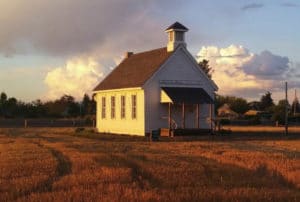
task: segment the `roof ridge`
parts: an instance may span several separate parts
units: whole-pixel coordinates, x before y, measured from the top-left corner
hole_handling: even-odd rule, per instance
[[[157,51],[161,49],[165,49],[168,47],[160,47],[162,48],[158,48],[145,51],[141,52],[134,53],[134,51],[132,56],[137,55],[138,55],[151,52],[153,51]]]

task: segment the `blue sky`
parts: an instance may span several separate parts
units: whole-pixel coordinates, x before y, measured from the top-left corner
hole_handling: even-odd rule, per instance
[[[186,36],[188,48],[194,56],[201,54],[211,61],[211,65],[214,69],[214,78],[220,89],[219,93],[244,97],[250,100],[257,100],[267,91],[271,91],[276,101],[282,98],[283,81],[289,81],[291,89],[300,89],[300,26],[298,26],[300,17],[300,2],[294,0],[286,1],[281,0],[265,1],[229,0],[225,1],[209,0],[168,0],[164,1],[154,0],[109,0],[105,1],[93,0],[88,1],[80,0],[58,0],[48,1],[44,0],[12,1],[0,0],[1,11],[0,16],[0,91],[4,91],[9,95],[28,102],[37,99],[53,99],[65,93],[70,94],[80,98],[83,92],[89,92],[122,58],[123,52],[128,51],[137,52],[165,46],[167,41],[164,29],[175,21],[179,21],[190,29]],[[240,56],[236,57],[237,52]]]

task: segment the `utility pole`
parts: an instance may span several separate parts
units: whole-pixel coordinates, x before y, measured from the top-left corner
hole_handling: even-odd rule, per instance
[[[293,110],[294,115],[295,117],[296,113],[297,108],[296,110],[297,106],[297,95],[296,90],[295,88],[295,92],[294,103],[294,109]]]
[[[285,135],[288,135],[288,94],[287,96],[288,90],[288,84],[289,83],[285,82],[285,101],[286,99],[285,104]]]

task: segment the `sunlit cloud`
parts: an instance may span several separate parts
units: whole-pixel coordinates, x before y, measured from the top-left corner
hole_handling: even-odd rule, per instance
[[[85,93],[90,93],[100,80],[103,79],[104,74],[102,65],[101,65],[93,58],[75,58],[66,62],[66,65],[62,67],[58,67],[53,69],[48,72],[46,76],[44,81],[48,88],[47,94],[45,96],[46,99],[56,99],[65,94],[71,95],[78,99],[81,99]]]
[[[250,100],[260,99],[258,97],[268,91],[272,91],[275,95],[279,96],[283,85],[289,71],[293,71],[289,65],[290,61],[287,57],[277,56],[268,51],[264,51],[259,54],[250,53],[248,49],[237,45],[231,45],[225,48],[221,48],[214,46],[202,47],[198,53],[198,61],[205,59],[209,60],[209,64],[213,69],[213,75],[212,77],[219,87],[219,93],[225,95],[233,95],[246,98]]]

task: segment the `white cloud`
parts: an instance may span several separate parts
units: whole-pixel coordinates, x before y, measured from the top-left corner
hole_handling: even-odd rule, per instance
[[[221,48],[214,46],[202,47],[198,54],[198,61],[205,59],[209,60],[209,64],[213,69],[214,72],[212,77],[219,87],[219,91],[218,93],[226,95],[233,95],[246,98],[250,100],[258,100],[266,91],[270,91],[279,96],[281,92],[281,87],[286,77],[286,74],[289,70],[289,59],[285,57],[277,56],[268,51],[265,51],[258,55],[248,52],[250,51],[242,46],[234,45],[228,46],[230,47]]]
[[[198,56],[201,56],[197,59],[200,60],[205,59],[209,60],[209,65],[213,68],[214,72],[212,78],[217,84],[220,88],[219,93],[224,94],[230,94],[234,92],[237,88],[237,81],[239,84],[239,88],[253,88],[258,87],[254,76],[248,75],[242,71],[241,66],[252,58],[252,55],[248,53],[248,51],[241,46],[232,45],[226,48],[220,48],[212,46],[204,47],[199,51]]]
[[[48,72],[46,76],[44,81],[48,88],[48,92],[45,96],[46,99],[56,99],[65,94],[71,95],[78,99],[81,99],[85,93],[90,93],[97,84],[103,77],[104,73],[101,65],[93,58],[75,58],[66,62],[66,65],[62,67],[58,67],[53,69]]]

